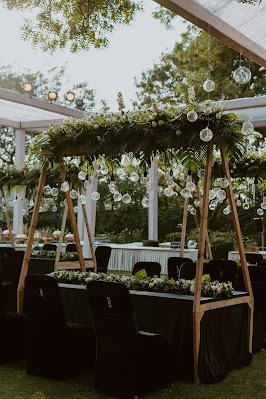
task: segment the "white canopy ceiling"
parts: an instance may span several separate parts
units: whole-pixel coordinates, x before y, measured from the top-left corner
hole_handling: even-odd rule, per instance
[[[70,108],[61,105],[49,103],[50,102],[8,90],[0,88],[0,125],[11,127],[17,129],[24,129],[31,133],[39,133],[48,129],[49,124],[59,124],[68,116],[79,118],[84,117],[84,112],[76,109]]]
[[[213,36],[259,64],[266,67],[266,2],[264,1],[255,5],[240,3],[235,0],[155,0],[155,1],[208,32]]]

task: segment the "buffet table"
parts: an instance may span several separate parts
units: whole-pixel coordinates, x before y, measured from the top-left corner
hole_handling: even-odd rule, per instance
[[[228,254],[228,260],[233,260],[237,262],[240,262],[240,256],[238,251],[229,251]],[[258,251],[260,252],[255,252],[263,255],[263,259],[266,260],[266,251]]]
[[[121,245],[117,244],[105,244],[112,248],[111,256],[109,260],[108,270],[116,270],[127,271],[132,272],[134,264],[140,261],[145,261],[156,262],[160,263],[161,267],[161,274],[168,274],[167,267],[167,261],[169,257],[176,257],[180,256],[180,250],[171,248],[150,247],[146,247],[141,244],[143,243],[133,243],[131,244],[125,244]],[[188,257],[193,261],[197,260],[198,249],[184,249],[184,257]]]
[[[165,337],[171,345],[173,357],[173,372],[175,380],[193,381],[193,322],[192,318],[193,296],[158,293],[139,291],[130,291],[134,305],[136,319],[139,330],[158,333]],[[202,383],[213,383],[222,380],[231,370],[247,365],[251,361],[252,355],[247,352],[247,308],[245,303],[206,312],[201,322],[201,340],[199,364],[199,375]],[[87,324],[92,327],[92,321],[89,308],[86,287],[78,285],[59,284],[67,321]],[[213,298],[201,298],[201,303],[210,303],[210,309]],[[235,295],[245,295],[245,293],[238,293]]]

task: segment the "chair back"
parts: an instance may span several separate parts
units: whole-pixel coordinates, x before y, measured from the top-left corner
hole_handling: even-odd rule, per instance
[[[186,262],[181,265],[179,273],[179,278],[186,279],[190,280],[195,278],[196,272],[196,264],[191,262]]]
[[[146,272],[148,277],[152,277],[155,276],[160,277],[161,269],[161,265],[157,262],[137,262],[134,266],[133,268],[132,275],[134,275],[139,271],[143,269],[145,269]]]
[[[44,324],[52,322],[54,326],[61,327],[65,326],[65,316],[64,312],[59,288],[57,282],[51,277],[43,275],[27,275],[25,281],[24,297],[23,312],[29,315],[35,322]]]
[[[10,254],[16,252],[14,248],[12,247],[0,247],[0,256],[2,257],[6,257]]]
[[[56,251],[57,249],[57,248],[56,244],[44,244],[42,248],[42,250],[51,251]]]
[[[167,263],[168,261],[168,277],[169,279],[173,279],[176,281],[178,278],[179,271],[182,264],[188,262],[193,262],[190,258],[178,257],[169,257]]]
[[[257,262],[257,266],[266,266],[266,261],[264,260],[262,261]]]
[[[66,252],[77,252],[76,244],[72,243],[71,244],[67,244],[66,248]]]
[[[253,264],[255,264],[259,262],[259,261],[263,261],[263,255],[259,253],[245,253],[246,257],[248,263]]]
[[[136,325],[132,302],[131,299],[128,288],[124,285],[120,283],[99,281],[92,281],[87,284],[87,292],[97,338],[99,344],[99,336],[107,336],[107,342],[103,345],[107,347],[112,345],[114,341],[117,341],[119,347],[119,341],[121,337],[136,336],[138,331]],[[119,350],[119,348],[112,348],[113,351]]]
[[[6,281],[14,282],[17,286],[19,279],[22,265],[25,253],[24,251],[12,251],[8,253],[1,259],[2,267],[2,279]]]
[[[112,248],[109,246],[104,246],[100,245],[96,247],[95,254],[97,265],[97,272],[106,273],[107,273],[108,264],[110,257]]]
[[[233,285],[234,284],[237,274],[237,266],[236,262],[232,260],[214,259],[209,261],[209,262],[206,266],[207,273],[210,274],[211,279],[212,281],[217,280],[220,282],[226,282],[230,281]]]

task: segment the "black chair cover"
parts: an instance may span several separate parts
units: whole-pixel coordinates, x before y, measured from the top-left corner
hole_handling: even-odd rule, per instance
[[[134,275],[139,271],[143,269],[145,269],[146,272],[148,277],[152,277],[155,276],[160,277],[161,269],[161,265],[157,262],[137,262],[134,266],[133,268],[132,275]]]
[[[108,264],[111,253],[112,248],[108,246],[103,246],[101,245],[96,248],[95,253],[97,265],[97,272],[102,273],[107,273]]]
[[[263,261],[263,255],[258,253],[245,253],[246,257],[248,263],[255,264],[260,261]]]
[[[56,244],[44,244],[42,248],[42,250],[51,251],[56,251],[57,249],[57,248]]]
[[[209,262],[206,266],[206,272],[211,275],[210,276],[212,281],[217,280],[220,282],[228,282],[228,281],[232,282],[233,286],[235,282],[237,274],[237,266],[236,262],[232,260],[214,259],[209,261]]]
[[[266,261],[259,261],[258,263],[257,261],[257,266],[266,266]]]
[[[81,325],[72,325],[65,323],[65,317],[59,288],[56,281],[49,276],[35,275],[28,275],[25,280],[24,303],[24,312],[30,316],[30,345],[27,369],[27,373],[55,379],[64,379],[78,374],[87,369],[93,369],[95,362],[95,335],[93,330]],[[82,344],[82,349],[76,347]]]
[[[159,335],[142,332],[139,332],[137,328],[131,298],[129,292],[126,286],[119,283],[96,281],[90,281],[87,286],[88,297],[96,333],[97,343],[96,375],[95,386],[96,390],[118,395],[137,395],[156,388],[166,382],[169,368],[169,349],[168,342]]]
[[[67,244],[66,248],[66,252],[77,252],[76,244],[72,243],[73,244]]]
[[[178,257],[172,257],[168,258],[168,278],[170,279],[174,279],[175,281],[178,279],[178,275],[180,268],[183,263],[189,262],[193,262],[190,258]]]

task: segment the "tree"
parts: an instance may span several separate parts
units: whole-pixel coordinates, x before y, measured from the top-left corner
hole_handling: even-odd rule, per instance
[[[113,31],[116,25],[129,24],[133,19],[135,15],[142,7],[140,1],[124,0],[99,0],[95,1],[91,0],[44,0],[40,1],[32,0],[2,0],[8,10],[17,9],[29,11],[35,16],[32,19],[26,18],[22,30],[22,38],[27,41],[31,41],[32,45],[46,51],[52,52],[58,49],[70,47],[71,52],[75,53],[81,50],[87,50],[92,46],[96,48],[103,48],[108,46],[109,41],[107,35]]]
[[[243,57],[243,65],[249,67],[252,73],[252,78],[250,84],[243,85],[239,85],[235,83],[232,76],[233,72],[239,65],[239,54],[235,51],[207,34],[207,33],[192,26],[189,26],[186,32],[182,34],[181,42],[175,44],[173,51],[169,53],[162,54],[159,62],[154,64],[152,68],[143,72],[139,80],[135,79],[135,84],[138,90],[137,96],[142,105],[151,105],[154,101],[161,105],[165,103],[176,105],[188,101],[188,87],[194,86],[197,100],[200,101],[204,100],[208,97],[202,86],[203,83],[208,77],[215,82],[215,89],[211,94],[211,99],[218,100],[222,98],[229,99],[266,94],[266,76],[265,69],[254,62],[249,61],[247,58]],[[210,49],[210,60],[208,54],[208,46]]]

